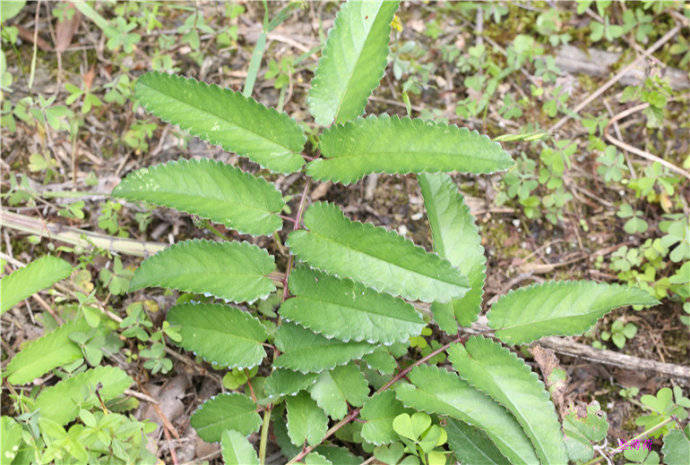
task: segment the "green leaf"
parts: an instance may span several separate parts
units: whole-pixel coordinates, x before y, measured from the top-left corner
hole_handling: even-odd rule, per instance
[[[0,23],[3,23],[17,15],[26,4],[26,0],[5,0],[0,3]]]
[[[434,250],[467,276],[471,289],[461,298],[445,304],[433,303],[431,309],[440,328],[451,335],[457,333],[457,326],[453,320],[453,315],[461,325],[468,326],[475,320],[481,309],[484,282],[486,275],[486,260],[478,229],[461,193],[450,176],[443,174],[422,174],[417,177],[424,200],[433,240]]]
[[[313,204],[304,214],[304,224],[310,231],[294,231],[288,236],[287,244],[293,253],[313,267],[344,278],[350,278],[374,289],[414,300],[447,302],[451,299],[461,297],[467,290],[467,279],[448,262],[434,254],[429,253],[395,233],[384,228],[349,220],[336,205],[319,202]]]
[[[396,395],[406,406],[429,413],[446,415],[483,430],[494,443],[502,454],[513,464],[539,464],[531,443],[511,414],[491,399],[462,380],[455,374],[440,368],[431,366],[417,366],[410,372],[409,379],[416,387],[405,383],[397,386]]]
[[[330,339],[312,332],[292,323],[283,323],[277,331],[275,338],[276,347],[282,352],[274,362],[274,367],[285,368],[303,373],[324,371],[345,364],[354,359],[360,359],[363,355],[373,352],[377,346],[362,342],[344,342]]]
[[[325,444],[326,445],[319,446],[316,450],[318,453],[330,460],[333,464],[340,465],[359,465],[363,462],[362,458],[353,454],[347,449],[348,448]]]
[[[396,400],[395,395],[392,391],[388,390],[376,394],[367,400],[360,412],[360,417],[367,422],[362,426],[361,436],[367,441],[376,445],[386,444],[399,440],[392,426],[393,420],[400,414],[409,412],[400,401]]]
[[[317,445],[324,439],[328,425],[328,418],[324,412],[319,408],[314,400],[310,398],[307,393],[303,392],[295,396],[290,397],[286,400],[287,414],[287,426],[289,438],[294,445],[301,446],[306,440],[311,447]]]
[[[659,302],[642,289],[612,284],[597,283],[592,281],[562,281],[544,283],[521,288],[504,295],[494,304],[488,314],[489,326],[496,330],[496,334],[501,340],[510,344],[523,344],[550,335],[573,335],[585,332],[600,318],[613,309],[628,305],[655,305]]]
[[[70,264],[64,260],[50,255],[46,255],[30,263],[26,266],[18,269],[9,275],[0,280],[0,315],[19,302],[67,277],[71,274],[72,268]]]
[[[315,72],[308,98],[309,109],[318,125],[328,126],[334,122],[345,122],[362,114],[371,93],[378,85],[383,76],[387,61],[390,26],[399,2],[378,1],[349,1],[342,5],[336,17],[333,28],[329,32],[322,56]]]
[[[369,394],[369,388],[368,383],[356,365],[349,364],[344,366],[338,367],[330,371],[321,373],[317,381],[311,388],[310,393],[312,398],[316,401],[317,405],[327,413],[333,419],[341,419],[347,414],[348,404],[359,407],[363,405]]]
[[[319,377],[319,373],[312,373],[304,374],[300,372],[284,369],[275,369],[266,379],[264,387],[269,400],[275,400],[285,396],[293,396],[303,390],[307,389],[315,383]]]
[[[456,344],[448,349],[449,359],[461,377],[505,407],[513,414],[531,440],[542,463],[567,463],[568,459],[556,412],[544,385],[525,363],[524,361],[498,343],[482,337],[470,337],[464,345]]]
[[[313,178],[350,184],[368,174],[381,172],[393,174],[432,172],[452,172],[491,173],[509,168],[513,163],[509,154],[503,150],[500,144],[477,132],[445,123],[383,115],[370,117],[330,128],[321,135],[320,147],[323,157],[310,162],[306,172]]]
[[[135,382],[122,370],[111,366],[99,366],[61,381],[55,385],[44,389],[37,397],[35,406],[41,418],[46,418],[62,425],[69,423],[78,416],[80,409],[88,410],[100,405],[95,390],[102,386],[98,391],[104,403],[123,394],[126,389]]]
[[[157,205],[169,207],[221,223],[244,234],[263,235],[272,233],[281,227],[282,221],[279,215],[284,205],[281,193],[262,178],[256,177],[228,164],[206,158],[199,160],[181,160],[138,170],[130,174],[113,190],[112,195],[132,201],[146,201]]]
[[[288,300],[280,307],[280,314],[284,319],[295,322],[315,332],[344,341],[364,341],[388,344],[398,341],[407,341],[411,336],[419,335],[425,323],[412,305],[386,294],[382,294],[350,280],[344,280],[304,268],[297,268],[291,273],[289,282],[290,290],[296,297]]]
[[[256,452],[251,444],[244,435],[234,430],[227,430],[222,433],[221,440],[221,448],[223,460],[226,465],[259,465],[259,461]]]
[[[5,374],[11,384],[23,384],[28,383],[57,367],[71,363],[82,358],[83,354],[79,346],[70,340],[69,335],[76,332],[88,333],[91,329],[84,318],[79,319],[68,322],[37,339],[29,341],[7,366]]]
[[[445,427],[448,437],[448,444],[458,460],[463,464],[482,465],[510,465],[510,463],[500,452],[489,438],[481,431],[461,421],[453,419],[448,419]]]
[[[300,154],[306,140],[304,133],[297,123],[284,113],[280,113],[234,91],[183,77],[155,72],[150,72],[140,77],[135,86],[135,96],[146,109],[165,121],[177,125],[191,134],[251,160],[273,171],[284,173],[294,172],[300,169],[304,162]]]
[[[258,430],[261,424],[261,418],[256,411],[256,405],[247,395],[236,393],[224,393],[214,397],[205,402],[201,407],[192,414],[190,421],[191,425],[202,439],[208,442],[217,442],[221,440],[222,433],[227,430],[235,430],[246,436]]]
[[[189,304],[175,305],[168,311],[167,320],[170,324],[179,326],[179,332],[182,337],[180,346],[195,353],[215,366],[226,368],[251,368],[260,364],[266,354],[261,344],[267,339],[267,332],[259,320],[248,313],[231,306],[216,304]]]
[[[196,293],[203,293],[235,302],[252,301],[265,298],[276,289],[268,274],[275,270],[275,260],[265,250],[246,242],[215,242],[204,240],[189,240],[172,245],[144,261],[136,271],[130,285],[130,292],[147,287],[161,287]]]
[[[22,427],[12,418],[8,416],[2,416],[0,422],[0,455],[0,463],[5,464],[11,464],[19,451],[19,447],[22,441]]]
[[[662,452],[664,455],[664,463],[667,465],[686,465],[690,464],[690,426],[686,426],[685,431],[681,430],[673,430],[667,433],[663,439],[664,443],[662,448]]]
[[[401,414],[395,417],[392,425],[395,432],[401,436],[412,440],[413,441],[418,442],[419,437],[431,426],[431,417],[425,413],[421,412],[416,412],[412,415],[405,413]]]
[[[365,355],[362,360],[367,366],[378,371],[382,374],[392,374],[397,366],[396,360],[385,347],[378,347],[375,351],[370,354]]]
[[[609,426],[606,417],[606,413],[601,411],[597,401],[593,401],[591,404],[587,405],[587,412],[585,417],[579,417],[576,411],[572,410],[568,412],[563,420],[563,427],[565,444],[570,459],[575,462],[585,462],[594,458],[594,450],[592,444],[602,441],[606,438]]]

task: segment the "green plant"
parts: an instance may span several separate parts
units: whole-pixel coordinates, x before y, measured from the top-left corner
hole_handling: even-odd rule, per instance
[[[446,463],[443,434],[458,460],[467,461],[469,453],[483,452],[512,463],[566,463],[568,456],[550,395],[524,361],[497,341],[512,345],[527,343],[550,334],[581,334],[611,309],[626,305],[653,305],[657,301],[639,289],[584,281],[550,282],[513,291],[499,298],[488,314],[494,338],[455,336],[459,326],[475,321],[481,306],[486,263],[475,223],[452,179],[442,172],[486,173],[507,169],[513,162],[495,141],[455,126],[413,119],[382,116],[359,118],[386,65],[389,31],[396,3],[344,3],[327,41],[309,93],[308,106],[317,124],[329,128],[307,140],[302,127],[288,117],[236,92],[184,78],[156,73],[145,74],[136,84],[135,96],[146,109],[167,121],[277,173],[306,172],[303,192],[277,252],[289,249],[283,273],[276,270],[276,258],[250,242],[194,240],[180,242],[144,261],[132,277],[130,291],[156,286],[207,296],[197,303],[182,301],[168,311],[167,321],[179,334],[179,345],[228,373],[226,382],[236,390],[210,399],[192,415],[191,424],[205,441],[220,441],[227,463],[264,463],[269,424],[284,450],[297,454],[290,462],[335,463],[334,448],[319,444],[334,434],[396,463],[402,441],[410,459],[428,463]],[[208,160],[183,160],[133,172],[112,193],[116,197],[178,209],[249,235],[274,235],[283,225],[284,195],[264,178],[227,164]],[[389,230],[349,219],[337,205],[320,202],[308,206],[310,179],[350,184],[375,171],[395,174],[416,173],[427,211],[435,253],[428,252]],[[549,155],[543,176],[556,178],[572,148],[562,147],[567,153]],[[454,338],[449,344],[426,346],[430,320]],[[255,302],[277,295],[281,303],[277,318],[272,306],[241,308],[227,303]],[[461,446],[463,430],[484,437],[471,452]],[[244,437],[261,429],[261,440],[258,455]],[[413,301],[431,302],[431,320],[421,316]],[[437,419],[457,422],[452,434],[436,424]],[[421,359],[409,359],[419,350],[427,350]],[[305,165],[302,150],[315,156]],[[444,352],[455,371],[434,365],[447,364]],[[338,424],[328,431],[329,417]],[[365,423],[351,423],[359,415]]]
[[[602,331],[601,335],[601,339],[605,341],[611,340],[617,347],[622,349],[625,346],[626,340],[632,339],[637,333],[637,326],[632,323],[625,323],[623,320],[619,319],[612,324],[610,331]]]

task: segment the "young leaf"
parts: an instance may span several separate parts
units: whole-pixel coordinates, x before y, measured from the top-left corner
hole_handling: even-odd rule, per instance
[[[195,353],[213,365],[225,368],[251,368],[261,363],[266,353],[262,346],[267,337],[266,330],[258,319],[249,314],[234,307],[218,304],[189,304],[176,305],[168,311],[167,320],[170,324],[179,326],[179,332],[182,338],[180,346]]]
[[[268,274],[275,270],[275,260],[265,250],[246,242],[215,242],[204,240],[190,240],[175,244],[145,260],[136,271],[130,285],[130,291],[154,286],[180,290],[185,292],[204,293],[234,302],[253,301],[267,296],[276,289]]]
[[[362,114],[368,98],[383,76],[387,61],[390,26],[399,2],[383,1],[350,1],[342,5],[336,17],[333,28],[329,32],[325,47],[314,76],[308,98],[309,109],[318,125],[328,126],[335,122],[346,122]]]
[[[221,223],[244,234],[263,235],[272,233],[281,227],[282,221],[279,216],[284,204],[281,194],[277,189],[262,178],[256,177],[228,164],[206,158],[199,160],[181,160],[138,170],[130,174],[113,190],[112,195],[132,201],[143,201],[176,209]]]
[[[256,405],[248,396],[237,393],[225,393],[212,398],[207,401],[191,415],[190,423],[202,439],[208,442],[217,442],[221,440],[222,433],[227,430],[235,430],[244,435],[250,434],[257,431],[261,424],[261,418],[256,411]]]
[[[434,250],[469,278],[470,289],[463,297],[446,304],[433,303],[431,309],[440,328],[451,335],[457,333],[457,326],[451,317],[437,318],[441,315],[454,315],[460,325],[469,326],[476,318],[481,309],[484,282],[486,274],[486,259],[477,227],[462,195],[450,176],[443,174],[419,174],[418,180],[424,199],[432,234]]]
[[[309,373],[305,374],[295,371],[279,368],[274,370],[266,379],[264,388],[269,400],[275,400],[285,396],[293,396],[303,390],[307,389],[315,383],[319,377],[319,373]]]
[[[489,326],[496,330],[496,335],[503,341],[510,344],[523,344],[550,335],[573,335],[583,333],[605,314],[618,307],[629,305],[655,305],[659,302],[642,289],[612,284],[598,283],[591,281],[565,281],[561,282],[548,282],[521,288],[504,295],[494,304],[488,314]]]
[[[311,330],[329,337],[334,337],[346,342],[350,340],[389,344],[398,341],[406,341],[412,336],[419,335],[425,323],[413,306],[400,299],[380,293],[347,279],[340,279],[302,267],[294,270],[290,276],[289,284],[290,290],[296,297],[288,300],[280,307],[280,314],[284,319],[295,322]]]
[[[395,233],[384,228],[349,220],[336,205],[319,202],[309,207],[304,216],[304,224],[310,231],[294,231],[288,236],[287,244],[293,253],[310,265],[323,271],[360,282],[381,292],[386,292],[414,300],[447,302],[451,299],[461,297],[468,290],[466,278],[448,262],[434,254],[429,253]]]
[[[284,173],[296,172],[305,163],[300,153],[307,139],[297,123],[284,113],[280,113],[234,91],[179,76],[149,71],[138,80],[135,87],[135,96],[146,109],[165,121],[179,126],[191,134],[251,160],[273,171]]]
[[[445,427],[448,437],[448,444],[458,460],[463,464],[484,465],[510,465],[510,463],[500,452],[489,438],[481,431],[461,421],[453,419],[448,419]]]
[[[494,443],[502,454],[513,464],[539,464],[531,443],[511,414],[491,399],[462,380],[455,374],[440,368],[431,366],[418,366],[411,371],[409,378],[416,388],[409,384],[400,384],[396,389],[396,397],[407,406],[422,411],[450,416],[483,430]]]
[[[325,131],[320,137],[320,147],[323,157],[310,162],[306,171],[311,177],[349,184],[368,174],[377,172],[394,173],[450,172],[491,173],[509,168],[513,163],[509,154],[503,150],[500,144],[477,132],[444,123],[385,115],[361,118],[347,124],[335,126]]]
[[[11,384],[23,384],[28,383],[57,367],[73,362],[82,358],[83,354],[79,346],[70,340],[69,335],[76,332],[87,332],[91,329],[84,318],[79,319],[68,322],[37,339],[29,341],[7,366],[5,374]]]
[[[362,342],[344,342],[336,340],[330,340],[292,323],[283,323],[276,332],[275,339],[276,347],[282,352],[273,363],[275,367],[299,371],[303,373],[324,371],[345,364],[354,359],[360,359],[363,355],[373,352],[377,346]]]
[[[394,393],[389,390],[376,394],[368,399],[361,410],[360,417],[367,421],[362,428],[361,435],[367,441],[376,445],[387,444],[398,440],[397,434],[393,431],[392,423],[395,417],[403,413],[409,412],[400,401],[396,400]]]
[[[222,433],[221,440],[221,449],[223,460],[226,465],[259,465],[259,461],[256,452],[251,444],[244,435],[234,430],[227,430]]]
[[[78,416],[80,409],[87,410],[100,405],[96,392],[96,388],[103,402],[114,399],[122,394],[134,381],[121,369],[110,366],[99,366],[61,381],[55,385],[44,389],[37,397],[35,406],[41,418],[46,418],[62,425],[69,423]]]
[[[294,445],[301,446],[305,441],[312,446],[318,445],[323,439],[326,433],[328,425],[328,418],[325,414],[309,396],[307,393],[303,392],[295,396],[290,397],[286,400],[287,414],[287,426],[289,438]]]
[[[471,337],[464,345],[456,344],[448,349],[449,359],[461,377],[505,407],[513,414],[530,439],[542,463],[567,463],[568,459],[557,415],[550,397],[543,384],[525,363],[514,354],[497,343],[482,337]]]
[[[367,398],[369,393],[369,388],[368,383],[356,365],[349,364],[320,374],[319,378],[310,391],[311,397],[316,401],[317,405],[327,413],[332,419],[341,419],[346,415],[348,403],[354,406],[361,406]]]
[[[70,264],[64,260],[50,255],[46,255],[30,263],[26,266],[18,269],[9,275],[0,280],[0,315],[19,302],[67,277],[71,274],[72,268]]]

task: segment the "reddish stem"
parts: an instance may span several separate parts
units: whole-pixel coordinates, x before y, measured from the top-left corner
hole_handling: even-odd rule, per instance
[[[308,191],[310,186],[310,179],[307,179],[304,188],[303,192],[301,196],[300,201],[295,219],[293,221],[293,231],[298,230],[300,225]],[[283,302],[287,299],[289,293],[288,288],[288,282],[289,276],[292,270],[293,264],[294,259],[291,253],[288,258],[288,261],[285,274],[283,280]]]

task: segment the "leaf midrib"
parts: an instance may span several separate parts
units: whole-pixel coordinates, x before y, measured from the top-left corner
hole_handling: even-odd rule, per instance
[[[230,121],[224,116],[207,110],[202,107],[176,97],[176,96],[161,91],[143,82],[141,85],[162,96],[193,108],[199,111],[200,113],[218,118],[230,125],[240,129],[270,144],[280,148],[290,154],[294,154],[294,151],[289,147],[263,136],[259,133],[245,127],[241,126],[234,122]],[[273,153],[269,156],[277,157],[283,154],[279,153]],[[269,112],[271,110],[266,107]]]
[[[391,157],[392,155],[407,156],[428,156],[432,157],[443,156],[454,156],[460,158],[475,160],[496,161],[498,157],[491,157],[480,152],[474,155],[460,154],[456,152],[443,151],[413,150],[406,149],[402,150],[394,150],[388,151],[384,150],[380,150],[362,153],[360,152],[346,153],[330,156],[324,154],[323,162],[332,161],[345,159],[349,160],[364,159],[372,157]],[[416,159],[412,161],[418,161]]]
[[[379,308],[378,306],[368,307],[370,309],[364,309],[339,302],[335,302],[322,297],[313,297],[302,294],[295,297],[298,299],[303,299],[317,304],[322,303],[328,304],[365,314],[366,315],[373,315],[407,323],[413,323],[421,325],[424,325],[423,321],[402,318],[398,316],[376,312]]]

